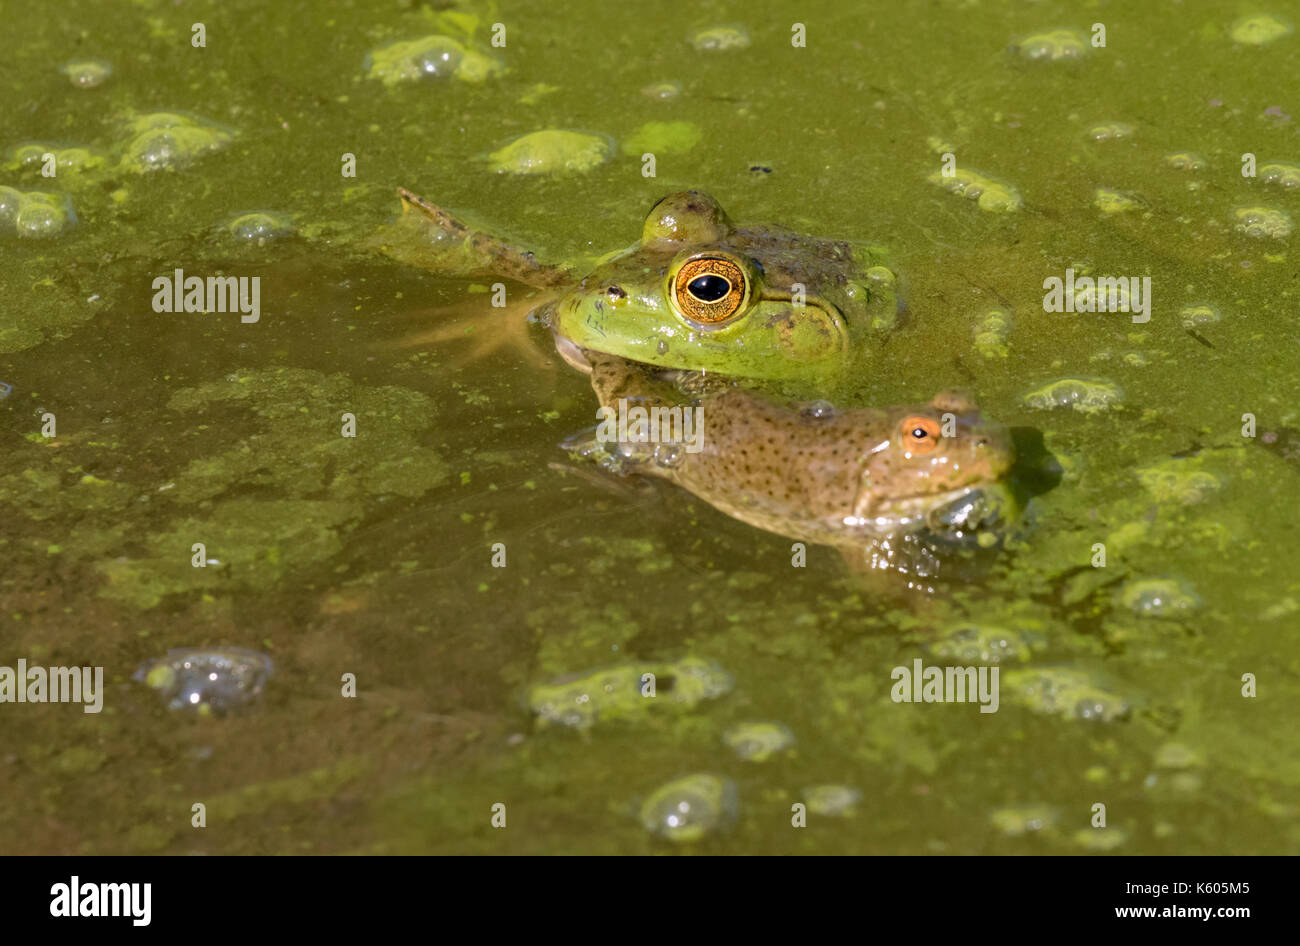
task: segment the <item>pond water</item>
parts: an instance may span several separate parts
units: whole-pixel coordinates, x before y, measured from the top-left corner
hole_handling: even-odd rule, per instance
[[[0,75],[0,186],[0,201],[26,202],[0,224],[0,437],[0,665],[103,666],[103,712],[62,704],[0,704],[0,850],[17,853],[1294,853],[1300,850],[1300,679],[1298,269],[1291,226],[1300,209],[1300,41],[1289,5],[974,2],[609,4],[230,3],[60,2],[12,7]],[[791,540],[738,523],[668,484],[612,479],[570,460],[557,444],[595,421],[592,389],[519,314],[489,306],[489,280],[407,265],[375,251],[375,236],[396,217],[403,185],[556,261],[599,255],[631,244],[657,198],[690,187],[712,192],[733,217],[884,247],[906,290],[907,320],[836,403],[896,405],[962,387],[1027,447],[1032,498],[1006,544],[980,572],[922,596],[853,574],[825,547],[793,569]],[[174,709],[136,671],[178,648],[255,651],[275,665],[255,699],[227,714]],[[999,666],[1001,706],[894,702],[892,670],[915,662]],[[1149,277],[1149,315],[1044,311],[1044,279],[1079,274]],[[154,311],[155,278],[184,273],[260,277],[260,313]],[[605,151],[560,173],[502,173],[488,157],[521,135],[553,127],[598,135]],[[380,67],[392,43],[451,36],[430,68],[457,73],[406,81]],[[1043,386],[1067,377],[1095,384],[1078,407]],[[662,691],[651,701],[636,692],[647,671]],[[806,828],[791,826],[793,805],[809,805]]]

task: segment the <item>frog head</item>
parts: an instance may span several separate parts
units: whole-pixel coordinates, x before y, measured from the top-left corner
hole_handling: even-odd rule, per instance
[[[545,307],[542,316],[558,334],[579,346],[662,367],[712,371],[743,377],[777,379],[816,376],[843,366],[862,339],[891,328],[899,310],[891,272],[877,264],[870,250],[843,242],[802,235],[778,226],[735,226],[715,199],[700,191],[684,191],[662,198],[647,215],[639,244],[599,263],[581,282]]]
[[[936,534],[958,536],[1004,516],[1011,498],[1001,485],[1014,463],[1014,450],[1009,432],[1002,425],[983,419],[974,404],[960,394],[943,392],[927,405],[890,409],[884,436],[871,452],[863,469],[853,515],[859,526],[871,526],[883,533],[925,528]]]

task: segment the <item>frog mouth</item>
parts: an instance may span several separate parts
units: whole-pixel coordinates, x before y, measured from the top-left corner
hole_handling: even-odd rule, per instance
[[[870,514],[845,518],[847,525],[863,527],[882,534],[893,534],[925,531],[937,537],[960,541],[974,533],[993,529],[1006,521],[1006,501],[1002,489],[995,484],[978,484],[960,487],[939,493],[930,493],[894,498]]]
[[[557,332],[553,332],[554,341],[557,352],[566,363],[577,370],[589,374],[592,370],[591,363],[586,357],[582,348],[566,337],[561,335]]]
[[[923,517],[926,530],[937,537],[955,540],[961,540],[974,533],[989,531],[1005,524],[1009,516],[1009,497],[1004,488],[997,484],[982,484],[957,490],[945,496],[938,505],[931,505]]]

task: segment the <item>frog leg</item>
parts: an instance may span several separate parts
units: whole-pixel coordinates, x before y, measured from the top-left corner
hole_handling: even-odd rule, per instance
[[[414,210],[438,228],[464,244],[483,264],[486,270],[496,275],[539,288],[552,288],[571,282],[571,277],[562,267],[541,263],[531,251],[522,250],[491,234],[473,228],[443,208],[434,204],[404,188],[398,188],[397,192],[402,201],[403,216]]]
[[[616,408],[621,399],[647,407],[671,407],[690,400],[684,397],[678,372],[666,372],[659,368],[628,360],[618,356],[589,350],[582,350],[582,354],[589,368],[593,390],[602,406]]]
[[[612,355],[578,348],[561,337],[556,337],[562,356],[580,370],[589,370],[592,386],[600,402],[599,424],[570,436],[560,445],[576,460],[594,461],[607,472],[623,475],[634,473],[654,459],[656,444],[619,440],[619,412],[626,403],[647,407],[675,403],[674,388],[655,377],[658,369]]]
[[[636,468],[644,463],[648,457],[640,457],[633,451],[626,448],[630,445],[612,443],[601,436],[601,424],[573,433],[558,445],[575,461],[594,463],[605,473],[617,476],[626,476],[636,472]]]

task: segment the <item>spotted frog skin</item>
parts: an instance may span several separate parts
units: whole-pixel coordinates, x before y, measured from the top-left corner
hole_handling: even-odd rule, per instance
[[[549,265],[499,239],[468,227],[446,211],[405,190],[400,192],[406,206],[463,242],[482,270],[554,291],[535,311],[535,317],[578,346],[665,368],[717,372],[746,379],[819,379],[858,363],[899,321],[900,303],[894,274],[880,263],[880,253],[868,247],[806,235],[774,225],[735,226],[714,198],[700,191],[684,191],[661,198],[645,218],[639,243],[591,265],[584,277],[569,268]]]
[[[592,385],[602,406],[615,411],[634,405],[650,408],[696,407],[697,452],[670,443],[586,442],[588,452],[605,453],[612,468],[668,479],[725,513],[748,524],[796,539],[837,546],[865,546],[882,539],[925,530],[940,535],[974,531],[995,511],[1001,480],[1011,468],[1014,453],[1007,429],[982,419],[974,405],[958,394],[943,393],[927,405],[837,410],[822,402],[800,408],[777,403],[729,383],[706,384],[701,391],[683,393],[681,378],[607,354],[584,351],[580,355],[590,368]]]

